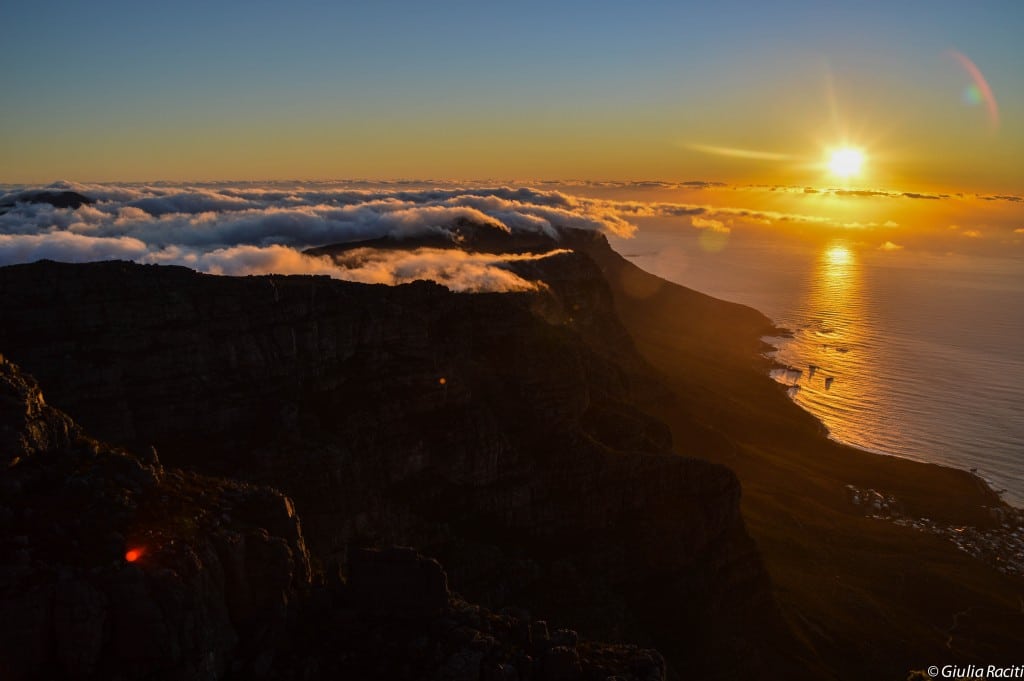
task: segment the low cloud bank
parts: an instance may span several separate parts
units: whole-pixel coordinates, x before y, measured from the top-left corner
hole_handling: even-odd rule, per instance
[[[457,249],[440,249],[436,252],[412,251],[413,255],[369,257],[359,266],[305,255],[303,251],[312,247],[382,238],[401,239],[430,236],[457,240],[458,230],[474,224],[511,234],[524,233],[547,235],[556,249],[562,229],[592,230],[620,237],[632,237],[636,229],[634,221],[645,218],[685,218],[705,234],[727,235],[733,222],[764,224],[794,223],[847,228],[891,227],[896,223],[840,223],[822,216],[672,202],[634,201],[578,196],[554,189],[523,187],[464,187],[446,184],[364,183],[219,183],[199,185],[84,184],[61,182],[44,187],[10,187],[0,200],[0,265],[28,262],[44,258],[75,262],[119,258],[141,262],[174,263],[217,274],[313,273],[360,281],[402,282],[418,278],[432,279],[459,290],[521,290],[527,283],[507,269],[508,257],[468,255]],[[93,202],[73,207],[18,201],[20,195],[41,190],[48,192],[73,191]],[[673,185],[708,189],[719,184],[695,181]]]
[[[0,217],[0,266],[46,259],[75,262],[122,258],[145,263],[176,264],[214,274],[322,274],[353,281],[394,284],[430,278],[456,291],[515,291],[536,287],[507,268],[510,262],[564,252],[557,249],[561,229],[574,228],[630,237],[636,228],[612,209],[557,192],[522,188],[363,188],[322,186],[252,185],[175,186],[155,185],[92,185],[57,183],[46,188],[51,191],[74,191],[93,199],[92,203],[71,208],[18,200],[25,190],[12,191],[0,198],[9,208]],[[335,258],[306,255],[303,251],[311,247],[383,238],[400,239],[428,236],[456,239],[456,231],[469,224],[505,232],[544,234],[552,239],[551,254],[503,255],[469,253],[456,249],[418,249],[407,251],[351,250]]]
[[[458,292],[501,292],[535,290],[538,284],[522,278],[507,268],[510,263],[527,260],[537,260],[569,252],[561,248],[540,254],[517,254],[499,255],[467,252],[453,249],[419,248],[406,251],[357,248],[335,256],[312,256],[283,245],[259,246],[241,245],[209,251],[197,251],[174,246],[145,256],[140,261],[148,263],[181,265],[212,274],[237,276],[255,274],[307,274],[326,275],[339,279],[367,283],[397,285],[419,280],[431,280]]]
[[[102,238],[84,235],[66,231],[54,231],[37,234],[0,234],[0,265],[37,261],[43,259],[48,259],[66,262],[86,262],[99,260],[122,259],[134,260],[144,257],[149,250],[146,244],[138,239],[127,237]]]

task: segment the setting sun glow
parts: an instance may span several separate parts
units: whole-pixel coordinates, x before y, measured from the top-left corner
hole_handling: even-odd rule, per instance
[[[850,264],[852,260],[852,254],[846,246],[842,245],[837,245],[829,248],[825,253],[825,259],[829,266],[842,266]]]
[[[832,152],[829,161],[829,169],[835,175],[842,178],[848,178],[859,175],[865,159],[863,152],[859,150],[851,148],[841,148]]]

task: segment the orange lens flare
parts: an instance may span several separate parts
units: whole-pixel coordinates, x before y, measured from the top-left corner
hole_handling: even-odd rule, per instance
[[[130,563],[136,562],[143,554],[143,549],[139,548],[135,548],[128,550],[125,554],[125,560]]]

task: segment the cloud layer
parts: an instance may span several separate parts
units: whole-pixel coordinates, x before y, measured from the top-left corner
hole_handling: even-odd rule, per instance
[[[10,206],[0,217],[0,265],[29,262],[45,258],[73,262],[126,258],[137,262],[184,265],[210,274],[322,274],[354,281],[397,284],[418,279],[431,279],[458,291],[504,291],[529,289],[536,286],[514,274],[508,266],[518,257],[471,253],[455,249],[419,249],[411,251],[350,251],[343,256],[312,256],[303,252],[311,247],[384,238],[396,239],[430,236],[458,240],[458,231],[470,223],[509,234],[524,233],[548,235],[555,250],[563,228],[599,231],[624,238],[634,235],[634,220],[653,217],[684,218],[705,234],[715,234],[723,246],[733,220],[764,224],[780,222],[824,224],[832,221],[816,216],[683,203],[622,200],[577,196],[554,189],[436,185],[347,183],[343,185],[311,183],[172,185],[94,185],[60,182],[44,188],[21,188],[0,197],[0,205]],[[74,191],[93,200],[74,209],[17,200],[23,191]],[[678,185],[703,189],[716,185],[697,181]]]
[[[860,213],[851,207],[833,211],[830,196],[925,206],[946,202],[972,221],[971,227],[955,232],[957,244],[982,245],[1004,232],[1019,241],[1019,220],[1008,226],[1004,216],[978,213],[978,207],[996,200],[1012,210],[1018,198],[1010,195],[971,197],[872,190],[818,189],[795,187],[728,187],[716,182],[538,182],[532,187],[461,185],[443,182],[394,181],[386,182],[351,181],[347,182],[160,184],[81,184],[61,182],[45,187],[9,187],[0,197],[0,265],[28,262],[45,258],[73,262],[114,259],[183,265],[214,274],[311,273],[352,280],[396,284],[420,278],[434,280],[459,291],[520,290],[534,286],[511,271],[511,257],[469,253],[455,249],[420,249],[408,251],[349,252],[343,257],[312,256],[303,252],[312,247],[384,238],[401,239],[432,236],[457,242],[466,225],[480,225],[499,233],[547,235],[556,250],[562,230],[569,228],[597,231],[620,237],[633,236],[637,223],[656,217],[699,230],[701,247],[706,251],[722,250],[742,229],[768,226],[814,236],[841,230],[857,230],[884,250],[952,248],[949,236],[931,234],[929,213],[919,219],[905,211],[894,216],[918,221],[911,233],[877,211]],[[27,192],[74,191],[92,201],[74,208],[18,200]],[[724,201],[750,191],[780,192],[791,196],[761,204],[778,210],[722,205]],[[698,196],[718,204],[632,199],[636,196],[673,198]]]
[[[428,278],[458,291],[505,291],[535,288],[507,267],[514,260],[538,258],[561,252],[556,248],[561,229],[574,228],[628,236],[636,229],[613,209],[553,191],[503,187],[482,189],[450,188],[360,188],[312,185],[308,187],[237,185],[183,186],[84,185],[59,182],[47,189],[76,191],[95,201],[77,208],[58,208],[48,204],[18,202],[19,191],[0,197],[0,203],[14,206],[0,217],[0,265],[51,259],[73,262],[124,258],[139,262],[184,265],[210,274],[323,274],[354,281],[396,284]],[[306,255],[303,251],[311,247],[383,238],[400,239],[427,236],[456,239],[456,229],[469,223],[505,232],[544,234],[553,240],[549,254],[505,255],[470,253],[456,249],[377,250],[360,248],[335,257]]]

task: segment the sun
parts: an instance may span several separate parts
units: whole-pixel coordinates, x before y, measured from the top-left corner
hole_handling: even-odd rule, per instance
[[[846,147],[832,151],[828,164],[831,171],[834,175],[845,179],[859,175],[865,160],[864,152],[854,148]]]

